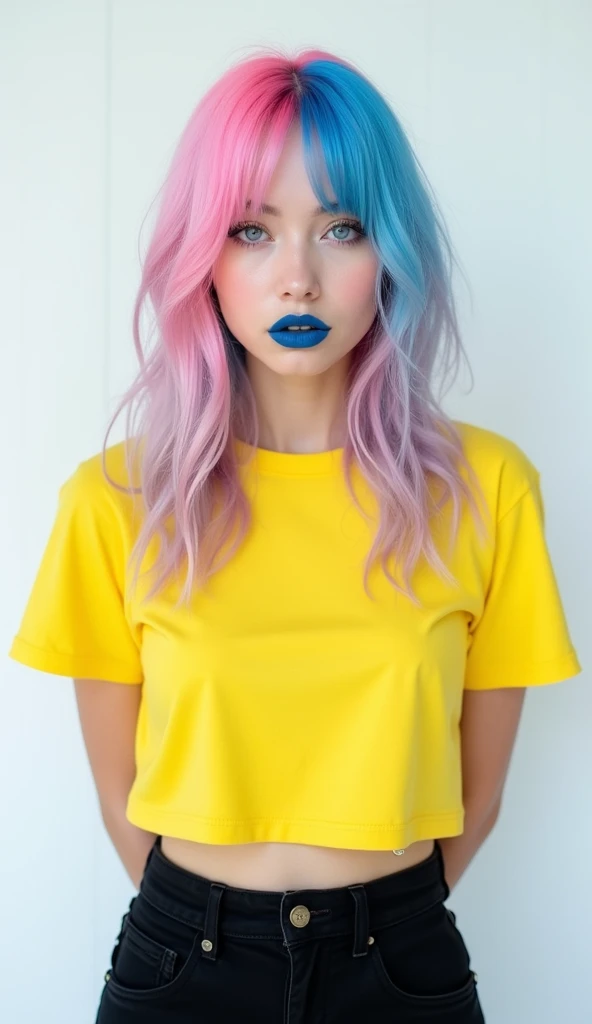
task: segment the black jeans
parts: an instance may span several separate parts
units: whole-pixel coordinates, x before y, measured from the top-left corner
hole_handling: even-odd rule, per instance
[[[406,1024],[429,1021],[450,1024],[485,1024],[469,954],[452,912],[442,902],[451,894],[445,879],[440,845],[421,863],[365,883],[332,888],[271,891],[241,889],[210,880],[177,866],[164,856],[159,835],[150,853],[139,891],[131,901],[112,952],[95,1024],[298,1024]]]

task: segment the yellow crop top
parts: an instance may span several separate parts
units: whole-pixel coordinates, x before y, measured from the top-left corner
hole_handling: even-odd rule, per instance
[[[544,514],[538,471],[517,444],[487,429],[455,421],[496,523],[495,541],[481,544],[466,504],[450,569],[461,583],[457,589],[423,569],[411,577],[421,608],[397,593],[375,563],[369,577],[371,600],[363,589],[363,565],[375,532],[351,502],[341,465],[341,450],[297,455],[256,449],[256,466],[239,468],[253,509],[253,525],[242,547],[187,606],[173,607],[180,593],[180,580],[142,607],[126,593],[125,564],[132,545],[131,497],[112,489],[102,475],[101,454],[82,462],[60,490],[58,511],[10,657],[34,668],[60,675],[143,685],[136,737],[137,774],[128,799],[127,816],[131,823],[153,832],[205,843],[289,842],[365,850],[404,848],[417,840],[461,834],[464,821],[459,727],[464,689],[535,686],[561,681],[582,671],[570,637],[544,534]],[[109,474],[125,483],[124,443],[107,448]],[[372,495],[355,465],[356,488],[366,509],[377,509]]]

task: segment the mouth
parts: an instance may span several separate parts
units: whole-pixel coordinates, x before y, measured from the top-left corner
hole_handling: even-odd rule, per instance
[[[285,347],[296,348],[307,348],[316,346],[326,338],[331,328],[321,320],[310,315],[300,317],[293,315],[288,315],[277,321],[268,331],[273,340]]]

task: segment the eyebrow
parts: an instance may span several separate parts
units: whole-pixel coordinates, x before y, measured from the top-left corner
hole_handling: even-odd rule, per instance
[[[281,216],[281,211],[276,207],[266,204],[262,204],[259,212],[273,216]],[[323,206],[319,205],[311,211],[311,216],[318,216],[328,212]],[[334,212],[339,210],[339,203],[335,203],[331,204],[331,208]],[[251,205],[251,200],[247,200],[246,209],[250,209]]]

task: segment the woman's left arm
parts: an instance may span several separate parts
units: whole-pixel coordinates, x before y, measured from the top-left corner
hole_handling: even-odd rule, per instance
[[[444,858],[446,881],[451,891],[495,825],[500,812],[503,791],[515,742],[527,688],[507,687],[494,689],[464,691],[461,724],[462,775],[463,779],[463,803],[465,811],[464,830],[461,836],[447,837],[439,840]]]

